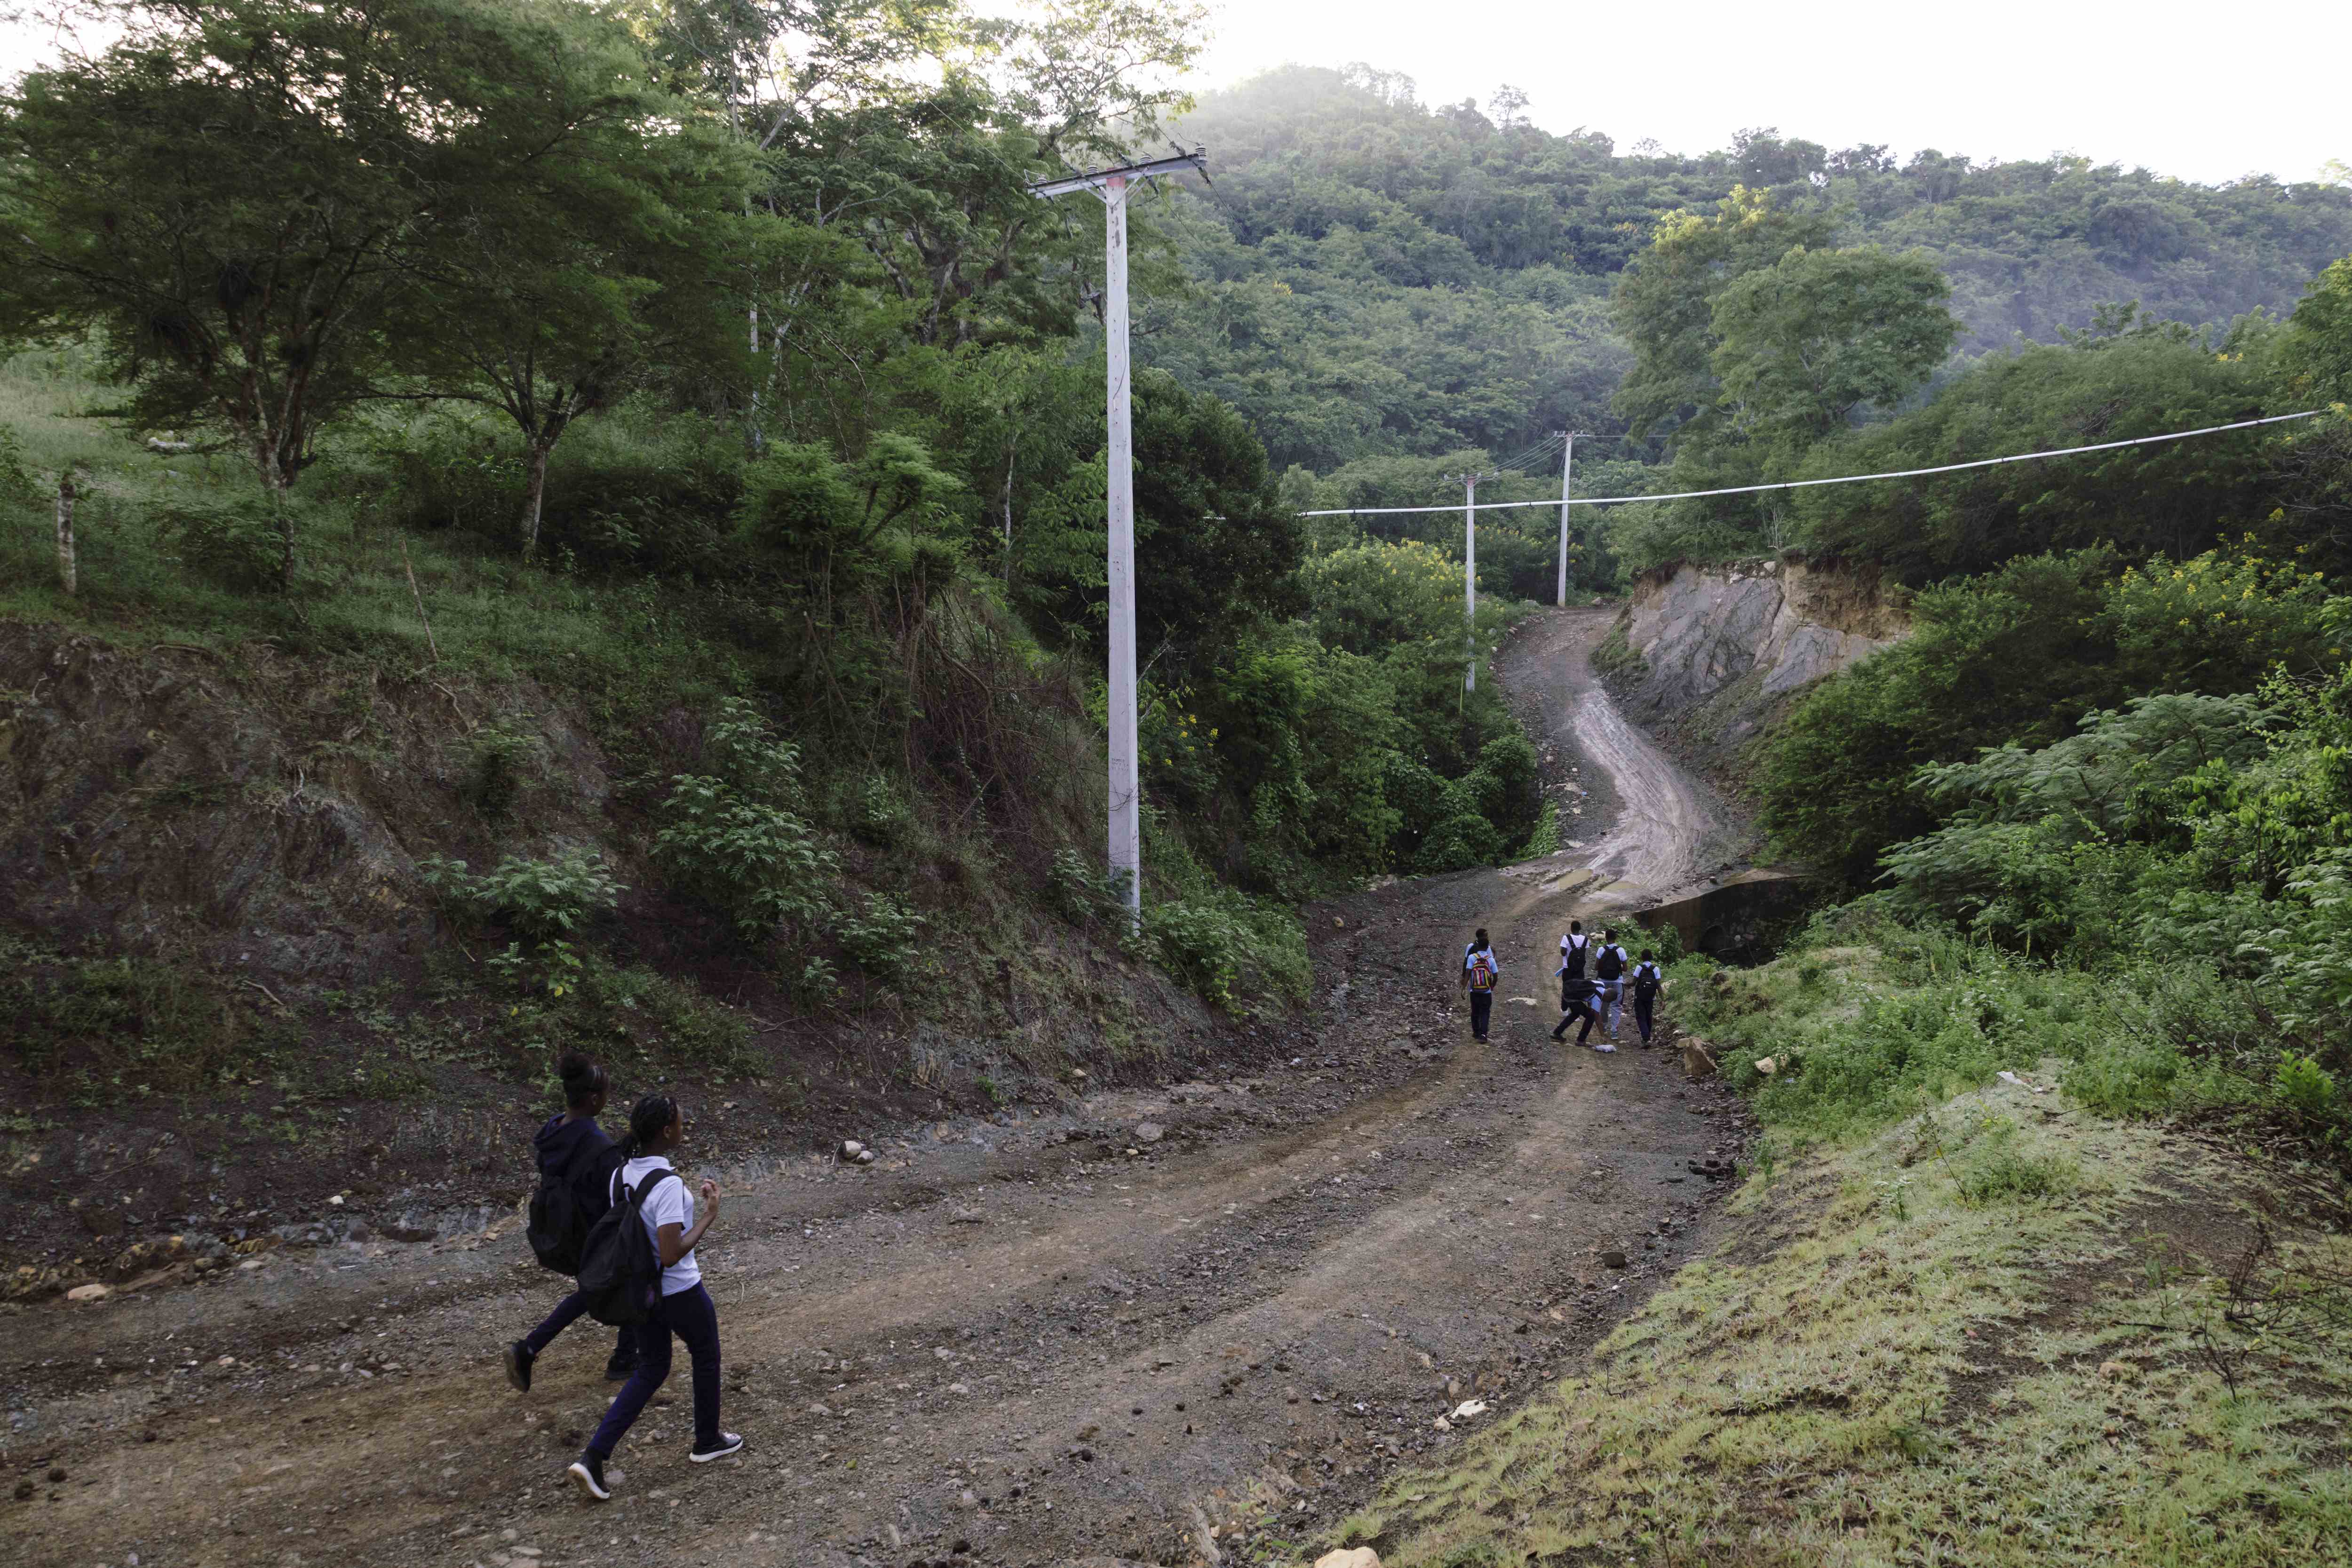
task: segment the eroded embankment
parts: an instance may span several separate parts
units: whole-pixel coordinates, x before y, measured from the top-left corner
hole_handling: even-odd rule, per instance
[[[1596,656],[1610,689],[1631,719],[1657,731],[1668,749],[1724,787],[1736,790],[1744,773],[1745,752],[1782,717],[1811,685],[1903,639],[1911,629],[1904,598],[1871,564],[1788,557],[1701,565],[1685,563],[1644,573],[1635,583],[1616,625]]]

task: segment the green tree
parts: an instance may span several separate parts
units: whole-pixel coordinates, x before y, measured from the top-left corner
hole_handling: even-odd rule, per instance
[[[536,554],[550,456],[571,426],[679,366],[697,379],[740,382],[745,343],[739,315],[757,271],[779,241],[777,221],[748,209],[757,170],[750,150],[691,103],[650,86],[646,59],[618,16],[583,7],[536,5],[511,16],[511,47],[541,62],[530,96],[503,95],[473,131],[488,144],[531,149],[524,178],[476,180],[446,194],[425,241],[403,250],[406,277],[390,329],[394,365],[432,395],[477,402],[504,412],[520,432],[526,478],[519,527],[524,556]]]
[[[1857,413],[1871,407],[1888,409],[1920,386],[1948,353],[1960,326],[1946,307],[1951,287],[1925,254],[1891,255],[1875,247],[1842,250],[1791,249],[1775,262],[1731,279],[1712,301],[1710,326],[1717,342],[1711,359],[1732,424],[1780,456],[1790,456],[1847,426]]]
[[[2280,363],[2298,397],[2341,404],[2352,400],[2352,256],[2335,261],[2315,279],[2294,312],[2280,345]]]
[[[1634,363],[1617,391],[1615,404],[1636,437],[1661,426],[1678,427],[1684,439],[1719,422],[1722,383],[1717,356],[1723,339],[1716,316],[1717,297],[1744,275],[1771,268],[1791,251],[1822,247],[1832,239],[1835,227],[1826,214],[1781,205],[1765,192],[1738,186],[1723,199],[1713,215],[1679,211],[1660,221],[1650,247],[1620,279],[1613,303],[1618,328],[1633,349]]]
[[[610,207],[600,205],[558,229],[562,205],[591,189],[651,117],[617,24],[549,0],[369,0],[322,8],[278,0],[184,0],[126,8],[127,31],[108,49],[26,75],[0,104],[1,331],[102,331],[136,424],[222,427],[278,505],[282,579],[290,585],[297,562],[293,517],[280,498],[313,458],[319,429],[384,384],[400,365],[394,322],[423,280],[463,281],[454,258],[475,240],[515,266],[538,228],[553,255],[539,273],[541,302],[494,297],[519,276],[477,276],[472,301],[509,353],[533,349],[516,324],[551,321],[575,350],[606,338],[580,319],[625,317],[637,290],[626,281],[591,281],[575,235]],[[455,301],[435,335],[460,327]],[[605,253],[638,236],[604,235]],[[570,384],[595,384],[583,367]]]

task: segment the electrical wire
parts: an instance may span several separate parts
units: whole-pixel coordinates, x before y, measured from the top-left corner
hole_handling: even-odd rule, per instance
[[[1481,510],[1529,507],[1596,506],[1705,498],[1926,476],[2184,439],[2317,416],[2330,410],[2317,409],[2141,437],[1918,468],[1684,492],[1478,503],[1465,510]],[[1413,507],[1349,508],[1301,511],[1299,516],[1360,516],[1412,513],[1457,513],[1466,509],[1459,504]]]

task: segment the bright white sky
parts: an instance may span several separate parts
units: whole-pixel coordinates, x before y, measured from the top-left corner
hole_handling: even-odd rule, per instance
[[[2352,124],[2343,75],[2352,53],[2352,12],[2338,0],[2274,0],[2254,11],[2171,8],[2137,0],[1973,0],[1965,5],[1901,6],[1876,0],[1685,0],[1670,6],[1570,7],[1539,0],[1212,0],[1214,39],[1194,83],[1202,89],[1240,80],[1287,61],[1336,67],[1355,60],[1414,77],[1424,104],[1488,99],[1506,81],[1528,93],[1533,121],[1557,132],[1584,125],[1611,134],[1621,152],[1646,137],[1685,154],[1726,147],[1738,129],[1762,125],[1834,147],[1884,142],[1904,158],[1925,146],[1980,158],[2034,158],[2063,151],[2210,184],[2261,171],[2292,182],[2314,178],[2331,158],[2352,162]],[[37,25],[0,20],[0,77],[52,56],[54,34]]]
[[[2148,5],[2146,0],[1975,0],[1964,5],[1902,5],[1881,0],[1685,0],[1669,5],[1573,5],[1523,0],[1213,0],[1215,37],[1200,85],[1234,82],[1284,62],[1337,66],[1356,60],[1415,78],[1423,104],[1489,99],[1502,82],[1527,91],[1533,122],[1555,132],[1584,126],[1611,134],[1621,153],[1646,136],[1685,154],[1726,147],[1738,129],[1763,125],[1832,147],[1884,142],[1903,157],[1923,148],[2011,160],[2065,152],[2211,184],[2262,171],[2291,182],[2312,179],[2330,158],[2352,162],[2352,100],[2345,75],[2352,52],[2352,11],[2339,0],[2273,0],[2252,10]]]

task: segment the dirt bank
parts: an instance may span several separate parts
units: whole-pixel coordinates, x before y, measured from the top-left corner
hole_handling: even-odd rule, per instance
[[[532,1395],[507,1391],[495,1355],[559,1294],[507,1224],[468,1238],[257,1254],[209,1285],[90,1304],[54,1301],[14,1312],[5,1528],[32,1562],[195,1563],[858,1563],[1279,1561],[1404,1458],[1433,1458],[1461,1439],[1433,1421],[1473,1397],[1500,1407],[1564,1370],[1708,1236],[1712,1189],[1689,1163],[1734,1153],[1746,1126],[1737,1101],[1683,1081],[1667,1052],[1566,1053],[1548,1041],[1550,950],[1568,915],[1624,912],[1729,855],[1738,824],[1615,718],[1581,658],[1604,616],[1550,617],[1518,641],[1505,670],[1571,715],[1553,725],[1613,792],[1613,820],[1580,858],[1405,883],[1310,910],[1319,1005],[1283,1065],[1255,1076],[1129,1091],[880,1135],[876,1166],[748,1156],[706,1167],[730,1194],[704,1257],[728,1347],[727,1421],[751,1439],[738,1460],[688,1467],[688,1394],[681,1373],[620,1452],[617,1501],[583,1505],[559,1475],[605,1400],[602,1334],[577,1328],[543,1359]],[[1454,984],[1460,943],[1474,924],[1491,928],[1507,968],[1491,1044],[1468,1040]]]

